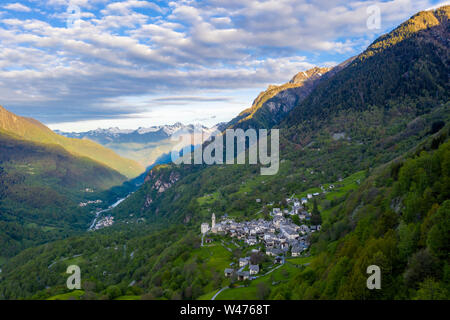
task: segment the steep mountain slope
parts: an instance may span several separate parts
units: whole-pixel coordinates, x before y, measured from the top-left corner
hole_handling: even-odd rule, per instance
[[[2,249],[0,256],[12,256],[24,248],[34,244],[65,237],[77,230],[84,230],[92,215],[78,207],[78,203],[86,197],[86,190],[104,190],[124,182],[126,178],[118,172],[88,158],[75,156],[69,153],[60,146],[52,144],[43,144],[20,139],[0,129],[0,245]]]
[[[448,263],[450,198],[450,125],[446,125],[415,149],[389,163],[378,167],[356,188],[347,192],[335,200],[319,234],[313,238],[312,258],[300,258],[310,262],[309,267],[293,264],[290,260],[273,275],[280,280],[275,285],[273,276],[262,277],[248,288],[231,289],[235,299],[356,299],[449,299]],[[231,253],[221,245],[200,248],[199,224],[172,225],[163,229],[161,224],[151,225],[142,224],[124,225],[102,232],[56,242],[21,253],[4,266],[3,279],[0,274],[0,298],[8,299],[22,297],[44,299],[67,292],[64,274],[66,266],[75,262],[83,269],[85,279],[81,296],[85,299],[113,299],[123,295],[139,299],[191,299],[207,297],[229,284],[222,276],[223,268],[228,267],[228,261],[249,251],[251,247],[234,248]],[[382,290],[372,291],[367,289],[365,267],[371,263],[382,267]],[[266,296],[259,295],[257,289],[260,282],[265,282]],[[214,241],[224,240],[226,245],[232,246],[230,239],[218,237]]]
[[[330,209],[328,220],[322,227],[321,233],[314,237],[312,252],[315,257],[310,266],[282,285],[272,290],[271,299],[407,299],[448,300],[450,296],[449,260],[450,238],[450,126],[446,126],[431,139],[403,157],[376,169],[372,175],[354,192],[350,193],[338,204]],[[378,265],[381,269],[381,290],[368,290],[366,286],[367,270],[368,265]]]
[[[192,125],[184,125],[178,122],[173,125],[154,126],[146,128],[142,127],[135,130],[122,130],[118,128],[99,129],[83,132],[75,133],[77,132],[63,132],[55,130],[56,133],[72,138],[85,139],[89,139],[103,145],[111,143],[143,143],[156,142],[170,138],[174,134],[181,131],[193,132],[196,126]],[[207,130],[208,128],[202,126],[196,129],[202,129]]]
[[[323,75],[333,69],[331,68],[322,68],[316,67],[306,71],[300,72],[293,77],[289,82],[279,86],[273,85],[269,86],[267,90],[260,93],[253,103],[251,107],[241,112],[237,117],[233,119],[227,124],[226,128],[240,128],[244,129],[253,128],[269,128],[277,124],[301,101],[311,92],[320,80]]]
[[[296,141],[300,141],[303,134],[319,125],[320,121],[328,121],[332,117],[349,111],[361,111],[373,108],[382,108],[383,112],[388,113],[397,108],[396,112],[419,115],[429,112],[439,102],[447,102],[449,98],[448,68],[449,64],[449,23],[450,7],[446,6],[434,11],[421,12],[414,16],[390,33],[379,38],[372,45],[345,68],[333,77],[320,83],[314,92],[310,95],[295,108],[286,120],[284,127],[294,127],[292,135],[298,135]]]
[[[0,129],[14,134],[20,138],[40,143],[55,144],[59,145],[71,153],[75,155],[88,157],[104,164],[121,173],[129,178],[133,178],[141,173],[145,170],[143,166],[132,160],[126,159],[119,156],[112,151],[97,144],[91,141],[87,140],[72,139],[61,136],[55,133],[35,119],[25,118],[16,115],[8,111],[0,106]]]
[[[131,214],[157,220],[166,217],[178,222],[199,219],[210,210],[223,214],[250,215],[262,207],[254,202],[258,198],[264,201],[279,200],[286,194],[318,186],[322,183],[336,180],[387,162],[412,148],[430,134],[433,124],[449,120],[448,77],[450,70],[448,59],[448,18],[449,6],[433,12],[441,19],[439,24],[419,31],[368,58],[362,58],[380,41],[378,40],[357,58],[348,60],[331,76],[322,80],[308,97],[292,110],[284,122],[280,123],[281,135],[280,141],[281,155],[280,171],[276,176],[260,177],[258,166],[167,166],[155,169],[148,176],[147,183],[124,204],[124,209],[118,207],[117,214],[124,217]],[[398,28],[416,23],[418,16],[428,17],[429,13],[420,13]],[[204,206],[204,196],[214,194],[208,205]],[[381,38],[386,39],[399,33],[398,29]],[[171,186],[161,191],[160,185]]]

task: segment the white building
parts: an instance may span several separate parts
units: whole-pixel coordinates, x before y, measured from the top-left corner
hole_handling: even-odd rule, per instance
[[[283,235],[284,236],[288,239],[291,240],[295,239],[299,237],[299,235],[295,230],[295,229],[290,226],[286,225],[280,225],[280,230]]]
[[[291,251],[291,256],[293,257],[297,257],[301,254],[302,250],[303,249],[298,246],[296,246],[292,248]]]
[[[255,245],[257,244],[257,240],[256,237],[249,237],[246,241],[248,245],[253,246],[251,245]]]
[[[249,268],[249,274],[251,275],[255,275],[259,273],[259,266],[257,265],[250,265]]]
[[[239,261],[239,266],[242,267],[248,264],[249,262],[249,258],[247,257],[245,258],[240,258]]]
[[[283,215],[280,208],[273,208],[273,216],[281,216]]]
[[[204,234],[209,231],[209,224],[207,223],[202,223],[201,226],[201,233]]]

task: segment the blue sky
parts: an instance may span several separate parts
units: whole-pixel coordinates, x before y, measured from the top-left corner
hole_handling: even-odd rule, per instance
[[[77,131],[116,126],[127,129],[179,122],[210,125],[229,120],[245,108],[249,107],[256,95],[270,84],[280,84],[286,82],[296,73],[313,67],[334,65],[362,51],[378,36],[392,29],[415,13],[446,2],[429,0],[356,1],[302,0],[211,0],[151,1],[129,0],[116,1],[96,0],[31,0],[25,1],[1,0],[0,8],[0,104],[17,114],[36,118],[54,129]],[[367,23],[371,13],[366,10],[374,4],[380,13],[380,28],[369,28]]]

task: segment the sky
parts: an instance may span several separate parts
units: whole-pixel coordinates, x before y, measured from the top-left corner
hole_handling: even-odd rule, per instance
[[[114,1],[100,0],[39,0],[17,1],[0,0],[0,105],[17,114],[38,119],[53,129],[78,132],[101,128],[118,127],[128,129],[181,122],[185,124],[200,123],[209,126],[231,119],[244,109],[250,107],[254,98],[270,84],[281,84],[287,82],[297,73],[316,66],[333,66],[362,51],[381,34],[388,32],[417,12],[445,4],[450,1],[420,0],[364,1],[342,0],[209,0],[151,1],[129,0]]]

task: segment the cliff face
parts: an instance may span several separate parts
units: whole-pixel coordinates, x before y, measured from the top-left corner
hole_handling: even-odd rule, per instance
[[[170,170],[166,170],[167,166],[165,165],[161,165],[152,169],[147,175],[144,181],[145,185],[144,193],[145,201],[140,211],[148,210],[156,200],[159,196],[173,186],[176,182],[180,180],[181,174],[177,171]],[[159,212],[157,205],[154,209],[155,213]]]
[[[176,182],[180,179],[180,174],[176,172],[172,171],[168,176],[160,173],[162,172],[156,168],[152,169],[146,177],[144,181],[146,183],[151,182],[149,181],[154,181],[152,185],[151,190],[155,190],[159,193],[163,192],[169,188]]]

